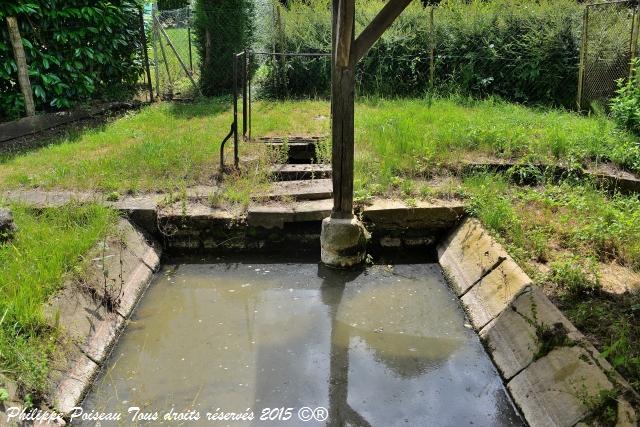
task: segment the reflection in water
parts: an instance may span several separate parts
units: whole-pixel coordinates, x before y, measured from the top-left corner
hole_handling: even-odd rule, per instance
[[[216,411],[241,412],[252,409],[257,419],[250,423],[233,422],[229,425],[301,425],[297,412],[302,406],[328,408],[329,418],[326,422],[309,422],[304,425],[386,426],[391,425],[456,425],[472,423],[483,425],[511,425],[520,423],[496,373],[473,332],[463,327],[464,318],[454,296],[447,289],[438,265],[375,266],[361,271],[336,271],[312,264],[219,263],[211,264],[187,264],[165,267],[146,295],[109,362],[109,367],[84,405],[85,410],[121,411],[125,416],[120,425],[132,425],[126,416],[127,407],[138,406],[151,412],[198,410],[203,414]],[[259,421],[263,408],[295,408],[291,420],[277,422]],[[210,425],[214,423],[203,419],[184,425]]]

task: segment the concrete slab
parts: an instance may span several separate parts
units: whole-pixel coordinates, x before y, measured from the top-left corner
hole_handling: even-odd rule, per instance
[[[84,353],[96,363],[102,363],[107,357],[110,343],[114,342],[124,323],[123,317],[113,312],[108,311],[100,301],[90,296],[74,285],[70,284],[53,297],[44,308],[45,316],[49,323],[60,328],[71,341]]]
[[[515,402],[520,408],[526,420],[531,427],[546,427],[551,426],[568,427],[573,426],[590,413],[588,403],[596,398],[602,390],[611,390],[613,386],[605,374],[592,359],[588,352],[578,346],[557,348],[544,357],[538,360],[514,377],[507,385]]]
[[[319,200],[303,201],[292,203],[284,203],[254,204],[250,205],[247,212],[247,224],[252,227],[275,228],[283,228],[285,223],[316,221],[320,222],[325,218],[330,216],[333,203],[333,199],[323,199]]]
[[[81,281],[68,281],[60,292],[50,299],[44,310],[46,319],[53,325],[59,326],[62,331],[60,350],[55,356],[50,377],[52,399],[58,409],[66,413],[80,401],[100,366],[104,362],[137,301],[150,282],[153,273],[160,265],[160,249],[155,243],[147,241],[144,235],[126,220],[120,220],[113,235],[96,245],[87,255],[89,262]]]
[[[630,402],[623,398],[618,399],[618,403],[617,420],[616,427],[637,427],[639,424],[638,414]]]
[[[331,165],[325,164],[279,164],[271,167],[270,172],[274,179],[278,181],[304,180],[315,179],[330,178],[332,174],[332,170]]]
[[[398,200],[376,199],[371,205],[364,208],[362,212],[362,218],[365,223],[374,227],[380,227],[387,230],[394,229],[408,229],[413,228],[438,230],[449,229],[456,225],[465,214],[464,203],[452,201],[419,202],[414,206],[408,206],[405,202]]]
[[[508,380],[532,363],[540,347],[538,328],[552,328],[557,324],[561,324],[570,341],[579,341],[584,338],[571,323],[536,286],[530,286],[514,300],[512,304],[495,319],[490,322],[480,331],[480,335],[487,346],[494,362],[505,379]]]
[[[77,347],[68,344],[60,347],[60,350],[51,363],[51,371],[49,380],[51,384],[50,392],[53,408],[67,416],[71,410],[79,403],[90,387],[99,370],[99,366],[82,353]]]
[[[2,197],[9,201],[21,203],[36,208],[60,207],[71,202],[96,202],[102,200],[102,196],[96,193],[86,192],[60,191],[23,190],[22,190],[11,190],[2,193]]]
[[[258,197],[265,197],[269,199],[282,198],[288,198],[294,200],[315,200],[331,198],[333,194],[332,183],[332,179],[316,179],[312,180],[301,180],[277,182],[272,184],[271,189],[267,195],[255,195]]]
[[[500,314],[521,291],[527,286],[532,284],[531,280],[511,258],[507,258],[469,290],[461,299],[468,312],[471,321],[476,330],[482,329],[487,323]]]
[[[439,261],[458,296],[462,295],[467,291],[501,262],[511,258],[504,250],[488,233],[476,219],[469,218],[463,221],[437,248]]]

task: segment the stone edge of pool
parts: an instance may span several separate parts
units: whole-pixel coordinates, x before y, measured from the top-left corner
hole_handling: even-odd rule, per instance
[[[631,394],[637,399],[638,395],[575,327],[532,281],[503,248],[475,219],[467,218],[450,233],[438,246],[438,260],[452,289],[461,301],[473,326],[491,357],[515,403],[530,426],[574,426],[584,422],[593,414],[589,403],[596,401],[602,391],[618,390],[618,426],[637,426],[637,414],[624,395]],[[544,332],[563,334],[560,345],[555,345],[545,354],[537,354],[546,345]]]
[[[465,308],[473,328],[479,335],[514,402],[530,426],[578,426],[592,414],[589,405],[601,390],[617,390],[639,397],[629,385],[539,289],[502,247],[475,219],[466,218],[464,205],[456,201],[421,202],[410,206],[401,201],[379,199],[357,212],[371,233],[370,248],[395,249],[433,248],[450,286]],[[51,299],[44,314],[52,323],[70,325],[65,328],[66,346],[53,362],[57,365],[52,376],[51,405],[66,415],[82,401],[118,339],[137,303],[159,267],[163,247],[175,250],[260,250],[272,238],[290,237],[310,242],[319,239],[319,222],[331,213],[330,201],[321,200],[289,205],[272,204],[252,207],[243,217],[228,211],[191,203],[187,208],[160,208],[148,199],[135,199],[114,204],[131,222],[125,219],[119,220],[117,237],[110,239],[107,245],[98,245],[91,251],[90,278],[91,297],[78,290],[78,284],[69,283]],[[106,280],[117,284],[122,274],[122,298],[118,307],[111,312],[97,302],[102,296],[98,293],[106,273]],[[618,426],[637,425],[637,416],[631,404],[621,395],[618,399]],[[541,331],[562,331],[566,336],[562,345],[551,348],[545,355],[537,354],[541,344]]]
[[[68,280],[60,290],[50,299],[43,309],[45,318],[52,327],[60,327],[62,333],[58,340],[62,343],[54,353],[49,380],[49,407],[66,417],[80,404],[90,389],[139,301],[150,283],[153,275],[160,267],[162,250],[156,241],[125,219],[120,219],[112,236],[97,244],[86,256],[89,262],[83,282]],[[112,284],[118,293],[111,296],[105,295],[105,284]],[[114,308],[110,310],[103,304],[109,298],[118,298]],[[35,425],[65,425],[65,420],[59,417],[54,421]],[[0,409],[0,421],[7,422],[6,415]],[[12,406],[23,408],[18,402],[12,402]]]

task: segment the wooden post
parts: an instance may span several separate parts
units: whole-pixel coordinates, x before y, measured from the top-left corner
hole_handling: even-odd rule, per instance
[[[145,30],[143,9],[141,8],[139,11],[139,15],[141,34],[141,38],[145,68],[148,90],[149,90],[150,102],[154,102],[153,89],[151,78],[150,68],[148,55],[148,51],[147,40]]]
[[[35,106],[28,73],[28,67],[20,34],[16,17],[6,17],[7,25],[18,70],[18,80],[20,88],[24,98],[25,104],[26,116],[35,116]]]
[[[355,0],[332,0],[332,101],[331,105],[332,123],[332,174],[334,203],[331,218],[340,219],[353,219],[354,143],[355,66],[377,40],[409,4],[412,0],[389,0],[371,22],[356,39],[355,34]]]
[[[435,66],[435,60],[434,56],[435,48],[435,40],[434,17],[434,8],[432,5],[430,8],[430,26],[429,24],[430,32],[429,38],[430,48],[430,60],[429,85],[429,99],[431,100],[433,93],[434,82]]]
[[[577,99],[577,109],[579,113],[582,109],[582,101],[584,81],[586,62],[587,49],[588,35],[588,28],[589,6],[586,6],[584,11],[582,24],[583,28],[581,39],[580,57],[579,68],[578,82]]]
[[[156,3],[154,1],[152,4],[152,34],[151,32],[152,40],[152,44],[154,59],[155,82],[156,88],[156,95],[159,99],[160,95],[159,70],[159,66],[158,62],[159,62],[157,46],[157,34],[155,20],[156,7]]]
[[[353,188],[354,166],[354,105],[355,95],[354,62],[350,54],[354,39],[354,18],[355,0],[333,0],[333,38],[334,52],[332,56],[332,149],[333,187],[334,205],[331,217],[348,219],[353,217]]]

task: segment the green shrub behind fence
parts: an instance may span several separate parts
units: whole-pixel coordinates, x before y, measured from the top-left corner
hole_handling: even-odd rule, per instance
[[[479,96],[496,94],[512,101],[570,106],[575,104],[582,6],[571,0],[499,0],[485,1],[445,0],[435,9],[433,30],[430,24],[430,10],[418,2],[413,2],[359,63],[357,70],[357,86],[360,94],[403,95],[422,95],[430,89],[430,50],[433,42],[435,49],[435,86],[439,91],[452,90]],[[281,24],[273,26],[266,39],[264,48],[269,50],[274,46],[283,51],[328,52],[331,48],[330,2],[326,0],[293,0],[287,8],[281,8]],[[329,59],[294,58],[283,61],[266,61],[261,82],[263,94],[276,97],[327,94],[329,90]],[[356,32],[361,31],[381,8],[382,2],[357,1]]]

